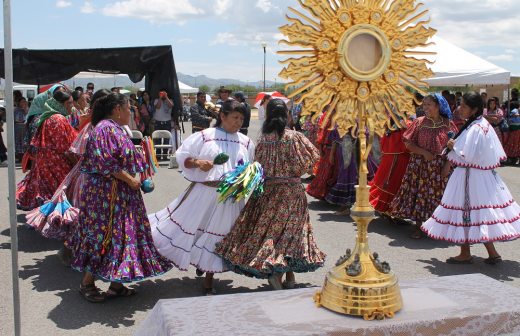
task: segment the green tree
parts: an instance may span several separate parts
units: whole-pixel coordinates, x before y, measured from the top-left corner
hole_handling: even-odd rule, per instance
[[[199,91],[203,91],[207,93],[210,92],[210,87],[207,85],[200,85],[199,87]]]

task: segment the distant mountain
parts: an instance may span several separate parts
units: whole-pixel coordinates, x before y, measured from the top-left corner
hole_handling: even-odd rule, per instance
[[[218,87],[222,85],[237,85],[244,86],[248,85],[256,87],[263,87],[263,81],[247,82],[242,81],[235,79],[226,79],[228,78],[220,79],[216,79],[210,78],[204,75],[200,75],[194,76],[188,75],[178,72],[177,74],[178,80],[190,86],[194,87],[198,87],[202,85],[207,85],[212,89]],[[266,86],[271,86],[275,84],[275,82],[266,80]]]
[[[77,86],[81,86],[86,87],[88,82],[93,82],[96,89],[105,88],[109,89],[115,86],[124,87],[128,86],[138,88],[142,88],[146,85],[143,79],[141,82],[135,83],[131,82],[129,78],[125,75],[118,75],[101,77],[93,75],[92,77],[73,78],[63,81],[63,83],[73,88]],[[264,85],[262,81],[246,82],[235,79],[231,79],[227,78],[223,79],[213,79],[204,75],[192,76],[177,72],[178,80],[192,87],[198,87],[202,85],[206,85],[213,89],[223,85],[237,85],[244,86],[248,85],[260,88]],[[269,87],[277,83],[273,81],[266,81],[266,86]],[[3,90],[2,83],[3,85],[3,79],[0,85],[0,90]]]

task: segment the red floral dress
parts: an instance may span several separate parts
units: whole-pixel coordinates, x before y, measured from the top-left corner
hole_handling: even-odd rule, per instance
[[[336,183],[339,171],[338,167],[335,163],[331,163],[329,158],[332,150],[332,145],[334,142],[334,138],[333,131],[329,130],[330,120],[326,127],[321,127],[321,125],[326,115],[323,115],[320,120],[320,129],[318,131],[318,138],[317,140],[318,146],[321,150],[320,158],[314,167],[313,172],[315,177],[311,183],[307,186],[306,191],[312,197],[324,200],[329,191]]]
[[[382,157],[380,165],[374,178],[370,183],[371,187],[369,200],[376,210],[384,214],[389,211],[390,204],[394,198],[399,188],[409,162],[410,155],[402,139],[404,130],[398,130],[384,136],[381,140],[381,147]]]
[[[38,129],[31,142],[31,146],[36,149],[36,157],[31,170],[17,186],[16,199],[18,208],[22,210],[31,210],[39,206],[52,197],[56,189],[61,183],[73,166],[69,161],[65,155],[77,135],[77,131],[72,127],[66,117],[60,114],[55,114],[48,118]]]

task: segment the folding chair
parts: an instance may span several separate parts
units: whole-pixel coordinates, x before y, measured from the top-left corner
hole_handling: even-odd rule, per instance
[[[143,134],[138,130],[131,130],[132,134],[131,139],[137,149],[140,149],[141,147],[141,143],[143,138]]]
[[[172,152],[172,145],[170,144],[171,132],[166,130],[157,130],[152,133],[152,140],[154,141],[154,145],[156,149],[156,153],[157,157],[160,161],[161,157],[164,157],[165,156],[167,160],[169,154]]]

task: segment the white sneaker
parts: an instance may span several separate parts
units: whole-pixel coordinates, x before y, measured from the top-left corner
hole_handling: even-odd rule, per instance
[[[1,162],[0,163],[0,167],[7,167],[8,165],[8,161],[6,160]]]

